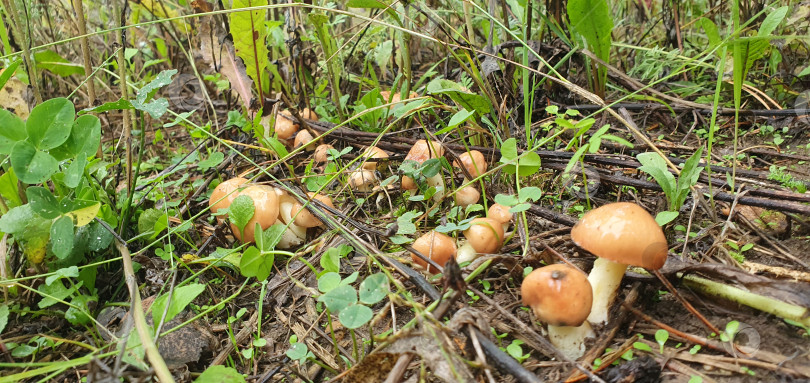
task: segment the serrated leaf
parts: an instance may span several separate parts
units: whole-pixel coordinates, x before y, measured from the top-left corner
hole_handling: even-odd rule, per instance
[[[46,150],[54,148],[65,142],[69,136],[75,119],[75,109],[73,103],[65,98],[53,98],[42,103],[34,107],[26,123],[26,130],[28,134],[28,142],[38,149],[42,150]]]
[[[255,213],[255,207],[253,199],[249,196],[245,195],[239,195],[234,199],[229,208],[229,218],[230,222],[237,226],[240,233],[244,233],[245,226]]]
[[[373,313],[371,309],[365,306],[358,304],[353,304],[340,311],[339,316],[340,323],[347,328],[352,329],[356,329],[368,323],[373,318]]]
[[[265,72],[267,64],[268,50],[266,43],[267,31],[265,24],[267,11],[259,9],[250,11],[229,13],[230,24],[230,30],[236,55],[242,59],[247,74],[252,78],[253,82],[259,84],[263,87],[267,84]],[[257,0],[233,0],[231,9],[239,9],[267,4]]]
[[[205,285],[198,283],[191,284],[175,288],[173,292],[171,302],[169,302],[169,294],[164,294],[155,299],[151,307],[152,315],[155,321],[156,326],[161,317],[162,319],[168,303],[168,310],[165,317],[164,322],[169,322],[180,313],[200,294],[205,290]]]

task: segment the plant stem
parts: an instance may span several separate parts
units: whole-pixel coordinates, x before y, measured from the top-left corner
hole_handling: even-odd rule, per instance
[[[126,161],[126,176],[127,186],[134,190],[132,186],[133,181],[132,156],[131,117],[130,111],[124,110],[122,113],[123,137],[125,141]],[[124,53],[124,49],[118,49],[117,62],[119,73],[119,88],[122,99],[128,99],[127,78],[126,62]],[[127,31],[124,29],[126,17],[125,15],[126,5],[125,1],[123,10],[116,2],[114,15],[119,15],[121,31],[116,34],[118,45],[123,48],[125,43],[124,35]],[[119,234],[123,233],[124,228],[129,226],[123,221],[119,228]],[[124,206],[122,217],[125,217],[129,206]],[[130,193],[130,202],[131,200],[131,191]]]
[[[20,27],[21,17],[24,15],[20,13],[14,0],[3,0],[3,4],[15,35],[22,41],[23,58],[34,94],[38,105],[43,102],[39,87],[39,81],[37,75],[36,64],[29,49],[30,41],[28,33],[23,33]],[[28,16],[23,18],[28,26]]]

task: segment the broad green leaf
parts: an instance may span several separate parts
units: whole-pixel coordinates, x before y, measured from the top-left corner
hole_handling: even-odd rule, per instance
[[[81,113],[85,113],[94,112],[99,113],[111,111],[116,110],[130,110],[134,108],[131,102],[123,99],[118,99],[120,100],[105,103],[101,105],[91,108],[87,108],[81,111]]]
[[[200,294],[205,290],[205,284],[195,283],[175,288],[173,292],[171,301],[169,304],[169,294],[167,293],[158,297],[151,306],[152,314],[156,326],[162,316],[168,304],[168,311],[164,320],[165,322],[169,322],[180,313]]]
[[[92,222],[88,227],[88,233],[87,231],[88,241],[87,246],[90,251],[100,251],[109,247],[113,240],[113,234],[98,222]]]
[[[801,77],[805,76],[810,75],[810,65],[809,65],[803,69],[797,76],[797,77]]]
[[[292,360],[300,360],[306,358],[309,350],[305,343],[301,342],[296,342],[291,345],[290,349],[287,350],[285,354]]]
[[[378,302],[385,298],[389,292],[389,283],[388,278],[384,273],[380,272],[381,273],[376,273],[369,276],[360,284],[359,291],[359,298],[362,303],[370,305]]]
[[[608,4],[606,0],[569,0],[567,4],[567,11],[570,22],[570,26],[573,31],[583,37],[588,47],[597,57],[606,62],[610,62],[609,58],[611,43],[611,32],[613,28],[613,22]],[[601,84],[605,83],[608,69],[598,64],[597,68],[598,74]]]
[[[789,7],[787,6],[783,6],[778,8],[772,12],[766,12],[766,17],[763,21],[758,31],[758,36],[768,36],[772,34],[772,33],[784,19],[787,14]]]
[[[74,63],[64,58],[57,53],[51,50],[45,50],[34,53],[34,58],[38,67],[48,70],[61,77],[67,77],[74,74],[83,74],[84,72],[83,65]]]
[[[218,151],[213,153],[205,160],[199,162],[197,166],[203,172],[207,170],[220,164],[224,159],[224,153]]]
[[[79,285],[75,285],[70,288],[66,288],[60,280],[50,285],[44,284],[39,286],[38,290],[44,298],[38,303],[39,308],[45,308],[65,300],[68,297],[77,289]]]
[[[700,19],[700,24],[703,28],[709,41],[709,49],[713,49],[719,45],[722,41],[716,25],[712,20],[704,17]]]
[[[63,180],[64,184],[70,188],[76,188],[81,181],[83,174],[85,168],[88,162],[86,158],[87,157],[79,156],[71,162],[67,169],[64,172],[64,178]]]
[[[76,119],[69,137],[62,145],[50,151],[53,156],[59,160],[63,160],[69,158],[76,158],[81,157],[85,158],[95,156],[100,144],[101,132],[101,126],[100,121],[95,115],[82,115]]]
[[[26,190],[26,196],[33,211],[44,218],[48,219],[52,219],[56,218],[62,214],[59,202],[49,189],[42,187],[28,187]]]
[[[165,214],[163,211],[153,208],[149,208],[142,212],[138,219],[138,233],[142,234],[155,230],[155,223]]]
[[[495,196],[495,202],[501,205],[508,206],[513,206],[519,203],[520,202],[517,197],[512,195],[499,194]]]
[[[648,174],[653,177],[666,194],[667,198],[671,201],[675,198],[676,188],[676,182],[675,178],[667,169],[666,163],[660,155],[654,152],[639,153],[636,157],[642,165],[638,169]]]
[[[657,222],[659,226],[663,226],[671,222],[679,216],[679,213],[676,211],[662,211],[657,214],[655,218],[656,224]]]
[[[257,88],[263,88],[269,85],[268,77],[265,73],[268,59],[268,49],[266,44],[267,30],[265,26],[267,11],[263,9],[249,11],[229,13],[230,30],[236,54],[244,63],[246,72],[253,80],[257,84]],[[236,9],[266,5],[266,1],[258,0],[233,0],[230,9]]]
[[[327,272],[318,277],[318,289],[323,293],[327,293],[340,285],[341,277],[337,272]]]
[[[65,142],[69,136],[74,123],[75,113],[74,105],[70,101],[65,98],[55,98],[46,101],[34,107],[26,123],[26,128],[28,135],[28,140],[36,149],[46,150],[54,148]]]
[[[0,217],[0,232],[14,234],[21,233],[25,231],[28,223],[35,218],[35,214],[29,203],[11,209]]]
[[[321,267],[327,272],[332,272],[336,273],[339,272],[340,266],[340,261],[341,255],[337,248],[332,247],[326,250],[321,257],[320,262]]]
[[[542,196],[542,190],[537,187],[524,187],[519,190],[518,197],[521,202],[526,202],[530,200],[534,202],[538,201]]]
[[[37,184],[45,182],[50,176],[58,170],[58,161],[46,152],[39,150],[27,141],[20,141],[14,147],[10,156],[12,166],[20,181],[27,184]]]
[[[465,89],[459,84],[450,80],[438,78],[431,81],[427,86],[427,90],[428,94],[441,94],[446,95],[466,110],[475,111],[482,115],[489,113],[493,107],[489,99],[480,95],[472,93]]]
[[[685,163],[677,182],[677,187],[678,195],[674,205],[671,209],[676,210],[680,209],[687,197],[691,186],[696,184],[703,169],[703,167],[698,166],[702,155],[703,147],[700,147]]]
[[[410,211],[403,214],[397,218],[397,223],[398,227],[397,234],[400,235],[407,235],[416,233],[416,226],[412,221],[423,213],[419,211]]]
[[[254,246],[250,246],[243,254],[239,266],[241,274],[246,277],[256,277],[258,281],[264,281],[271,275],[274,259],[274,255],[271,253],[267,254],[263,253],[257,248]]]
[[[254,202],[250,196],[244,195],[240,195],[234,199],[229,208],[229,216],[230,222],[237,226],[238,230],[243,233],[246,225],[253,216],[255,212],[255,207]]]
[[[447,129],[453,128],[467,121],[470,117],[474,115],[475,111],[471,111],[466,109],[462,109],[453,115],[448,123]],[[436,134],[441,134],[440,132]]]
[[[340,311],[339,318],[341,324],[350,329],[356,329],[368,323],[373,318],[373,313],[371,309],[365,306],[358,304],[353,304]]]
[[[164,87],[172,82],[172,77],[179,71],[175,69],[161,71],[161,72],[149,83],[138,91],[134,105],[137,103],[142,105],[160,88]]]
[[[72,220],[66,216],[62,216],[53,223],[50,230],[50,240],[52,252],[60,259],[64,259],[69,256],[73,248],[74,242],[74,228]]]
[[[246,381],[243,375],[234,368],[220,365],[214,365],[207,368],[198,378],[194,380],[194,383],[245,383]]]
[[[28,134],[24,123],[20,118],[8,111],[0,107],[0,135],[0,154],[5,155],[9,155],[17,142],[27,139]]]
[[[81,294],[76,294],[71,300],[72,306],[65,311],[65,317],[73,326],[81,326],[89,324],[92,320],[91,316],[83,309],[90,306],[91,302],[97,302],[98,298],[94,296],[89,296]]]
[[[357,303],[357,292],[352,286],[346,285],[339,286],[331,290],[317,299],[322,302],[323,302],[332,313],[336,313],[352,304]]]
[[[22,205],[22,201],[18,193],[18,180],[14,172],[13,168],[9,168],[4,174],[0,175],[0,194],[5,200],[8,208],[13,208]]]
[[[259,249],[264,252],[269,252],[275,249],[286,229],[286,226],[282,224],[276,224],[272,225],[266,230],[262,230],[260,225],[257,222],[254,231],[255,240]]]

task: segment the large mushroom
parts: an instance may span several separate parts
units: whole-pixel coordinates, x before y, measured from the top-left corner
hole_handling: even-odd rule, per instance
[[[291,211],[291,215],[294,219],[295,224],[307,228],[321,226],[323,226],[323,222],[317,218],[310,212],[306,209],[304,209],[301,203],[295,200]],[[329,207],[334,208],[332,200],[329,196],[321,195],[309,191],[308,195],[310,199],[318,201]]]
[[[215,214],[221,209],[230,207],[230,206],[233,201],[239,194],[238,189],[244,184],[248,182],[247,179],[240,177],[235,177],[219,184],[212,193],[209,201],[210,213]],[[226,218],[223,215],[215,216],[220,223]]]
[[[467,171],[464,174],[464,183],[469,182],[467,174],[473,177],[477,177],[486,172],[487,168],[487,164],[483,155],[480,151],[472,150],[459,155],[458,160],[454,161],[453,166],[460,169],[464,168]],[[480,192],[471,184],[456,191],[455,196],[455,200],[458,205],[465,208],[470,205],[477,203],[480,197]]]
[[[450,258],[455,256],[456,250],[456,246],[452,238],[444,234],[432,230],[419,238],[413,243],[412,247],[423,255],[434,261],[438,265],[443,267]],[[427,269],[428,272],[436,274],[438,270],[413,253],[411,253],[412,258],[415,263]]]
[[[371,159],[382,159],[380,160],[388,159],[389,157],[388,153],[377,147],[372,146],[365,149],[360,155],[365,161],[362,166],[364,169],[373,171],[377,169],[378,162],[374,161],[371,161]]]
[[[258,223],[264,231],[275,223],[279,212],[279,199],[274,188],[266,185],[254,185],[248,187],[241,191],[240,196],[244,195],[248,196],[253,200],[254,208],[254,215],[248,222],[244,228],[244,233],[240,232],[237,226],[231,223],[232,230],[237,239],[246,243],[254,242],[254,236],[255,224]]]
[[[598,257],[588,277],[593,289],[593,307],[587,321],[594,324],[608,322],[609,309],[619,287],[627,267],[631,265],[654,270],[660,269],[666,262],[668,247],[663,231],[652,216],[644,209],[634,203],[620,202],[605,205],[586,213],[571,230],[571,237],[574,243]]]
[[[586,338],[594,337],[594,332],[586,319],[592,307],[592,288],[585,274],[579,270],[565,264],[556,264],[533,270],[524,280],[521,286],[522,299],[524,304],[531,307],[537,319],[548,324],[548,332],[551,343],[560,351],[569,358],[576,359],[584,355]]]

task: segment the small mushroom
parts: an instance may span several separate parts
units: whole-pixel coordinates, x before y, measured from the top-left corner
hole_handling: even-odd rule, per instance
[[[514,215],[509,211],[510,207],[496,203],[491,205],[488,211],[487,216],[497,221],[501,222],[505,233],[508,229],[511,221]]]
[[[429,159],[442,157],[444,154],[444,149],[439,142],[430,141],[430,145],[427,140],[418,140],[412,147],[406,156],[405,160],[412,160],[422,164]],[[429,177],[427,181],[429,186],[432,186],[437,189],[437,193],[433,197],[434,201],[439,202],[443,198],[444,180],[440,172],[432,177]],[[414,190],[418,188],[413,179],[407,176],[403,176],[401,184],[402,189],[407,190]]]
[[[249,180],[241,177],[236,177],[223,182],[218,185],[217,186],[212,193],[209,201],[209,205],[211,213],[214,214],[223,208],[228,208],[233,201],[239,194],[238,189]],[[223,215],[215,216],[220,223],[226,218]]]
[[[443,267],[448,260],[455,255],[457,249],[453,239],[445,234],[434,231],[430,231],[419,238],[413,243],[412,247],[423,255],[434,261],[438,265]],[[427,271],[434,274],[438,272],[435,268],[429,265],[423,260],[415,254],[411,253],[412,258],[415,263],[427,269]]]
[[[474,186],[470,185],[462,188],[455,193],[454,197],[456,204],[460,206],[465,208],[470,205],[474,204],[478,202],[481,194]]]
[[[557,349],[570,358],[577,359],[585,353],[585,339],[595,335],[586,319],[591,310],[592,300],[592,289],[587,277],[583,272],[564,264],[556,264],[536,269],[527,275],[521,286],[521,291],[523,303],[531,308],[538,320],[548,324],[548,330],[550,341]]]
[[[371,191],[374,187],[378,180],[374,171],[367,170],[363,169],[358,169],[351,173],[349,177],[349,186],[358,191],[365,192]]]
[[[237,239],[246,243],[254,242],[254,236],[255,224],[259,223],[260,227],[265,230],[275,223],[279,212],[279,199],[274,187],[265,185],[253,185],[244,189],[240,194],[249,196],[253,200],[254,206],[254,215],[248,222],[244,229],[244,233],[239,232],[239,228],[231,222],[232,230]]]
[[[593,289],[593,307],[587,321],[593,324],[607,322],[610,306],[620,285],[626,269],[630,265],[656,270],[661,268],[666,262],[668,247],[664,233],[653,217],[639,205],[627,202],[620,202],[605,205],[586,213],[571,230],[571,238],[575,244],[598,257],[588,277]]]
[[[318,219],[310,212],[306,208],[305,210],[299,201],[295,201],[291,210],[291,216],[295,217],[295,224],[299,226],[307,228],[319,226],[323,226],[323,222]],[[332,200],[329,196],[322,195],[309,192],[308,195],[310,199],[315,199],[327,206],[334,208]]]
[[[315,144],[313,136],[305,129],[299,131],[296,135],[293,147],[296,148],[303,146],[306,151],[311,151],[315,149]]]
[[[279,205],[278,222],[275,224],[287,226],[284,231],[277,246],[280,248],[287,249],[300,245],[306,241],[306,228],[295,224],[292,213],[294,206],[298,201],[292,197],[284,190],[276,188],[277,195],[279,196]]]
[[[504,235],[501,222],[495,220],[490,218],[478,218],[471,220],[471,227],[463,232],[464,236],[477,253],[484,253],[489,254],[497,252],[501,247],[503,243]]]
[[[360,156],[367,159],[386,159],[390,156],[384,151],[376,147],[368,147]],[[364,169],[371,170],[376,170],[378,164],[376,161],[372,161],[366,160],[362,166]]]
[[[458,160],[454,161],[453,166],[459,168],[463,166],[472,177],[477,178],[482,174],[486,173],[488,165],[487,164],[483,154],[479,151],[475,150],[472,150],[459,155]]]
[[[313,158],[316,163],[324,163],[328,161],[328,151],[335,148],[329,144],[322,144],[317,146],[313,154]]]
[[[298,131],[299,125],[295,121],[292,115],[289,110],[282,110],[276,117],[275,125],[274,129],[277,135],[280,140],[287,140],[294,136],[294,134]]]

